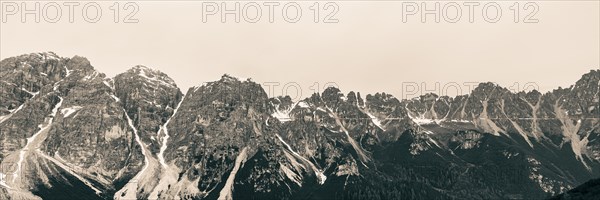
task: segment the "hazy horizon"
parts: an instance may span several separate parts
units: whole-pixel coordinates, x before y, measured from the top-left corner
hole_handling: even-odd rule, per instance
[[[267,90],[269,86],[273,87],[273,82],[262,82],[258,81],[251,77],[238,77],[233,74],[229,73],[225,73],[220,76],[216,77],[211,80],[205,80],[194,85],[187,87],[183,87],[177,83],[179,81],[175,80],[177,87],[185,94],[189,89],[191,89],[196,86],[199,86],[206,82],[211,82],[220,80],[222,75],[229,75],[238,79],[241,81],[244,81],[249,78],[252,81],[262,85],[265,92],[269,93]],[[461,85],[467,88],[474,89],[473,86],[481,83],[485,83],[490,82],[498,85],[504,88],[506,88],[514,92],[527,91],[531,91],[531,89],[523,88],[517,90],[510,88],[515,85],[503,85],[496,82],[489,80],[491,81],[471,82],[465,84],[467,85]],[[120,73],[112,74],[108,74],[102,71],[98,67],[93,64],[93,60],[87,57],[82,55],[64,56],[60,54],[53,51],[46,51],[42,52],[30,52],[33,53],[45,53],[52,52],[61,57],[66,58],[71,58],[77,56],[84,57],[89,60],[92,66],[99,72],[105,74],[107,78],[113,78]],[[539,92],[543,94],[559,88],[568,88],[575,84],[583,75],[588,73],[594,70],[600,70],[600,69],[590,69],[582,74],[570,84],[565,86],[557,86],[554,88],[550,88],[546,91],[538,90]],[[377,91],[377,92],[361,94],[363,98],[368,94],[384,93],[388,93],[399,99],[405,99],[400,96],[392,95],[394,94],[387,91]],[[344,90],[340,88],[342,93],[346,94],[352,91],[356,92],[358,91],[350,89]],[[150,66],[140,65],[156,70],[158,70],[164,73],[168,76],[172,78],[169,74],[161,70],[154,68]],[[1,58],[1,60],[12,57],[26,55],[28,54],[20,54],[22,55],[10,56],[5,58]],[[134,65],[129,68],[123,69],[122,73],[138,65]],[[431,86],[432,88],[434,83],[425,83],[427,87]],[[444,96],[434,91],[430,92],[424,92],[427,93],[433,93],[437,95]],[[302,99],[309,97],[311,93],[303,95]],[[459,96],[457,95],[448,94],[447,96],[454,97]],[[280,83],[280,85],[275,85],[281,87],[286,83]],[[468,94],[473,90],[464,92],[463,94]],[[416,84],[421,85],[422,82],[416,82]],[[322,92],[325,86],[319,91]],[[281,96],[280,94],[275,96]],[[415,97],[414,95],[409,97]],[[453,82],[456,83],[461,84],[457,82]]]
[[[315,82],[319,84],[319,93],[329,82],[334,82],[345,94],[350,91],[372,94],[379,92],[389,93],[400,99],[404,98],[403,83],[426,83],[424,90],[436,90],[434,84],[493,82],[507,88],[518,85],[518,92],[528,83],[535,83],[542,93],[561,87],[568,87],[590,70],[600,69],[600,22],[599,1],[555,2],[539,1],[538,23],[515,23],[510,20],[511,14],[506,3],[502,17],[507,18],[497,23],[488,23],[476,18],[475,23],[421,22],[416,18],[403,24],[399,11],[401,2],[377,2],[345,1],[339,2],[338,23],[325,24],[302,21],[298,23],[277,22],[273,23],[220,22],[216,17],[204,24],[201,19],[200,2],[177,2],[169,4],[162,1],[139,2],[138,23],[128,24],[105,20],[95,23],[76,22],[40,23],[30,22],[22,23],[12,16],[0,25],[0,59],[31,53],[51,51],[62,57],[82,56],[87,58],[97,70],[111,77],[136,65],[143,65],[167,73],[184,92],[191,87],[206,82],[218,80],[223,74],[229,74],[242,80],[249,78],[260,84],[279,82],[274,96],[285,95],[281,90],[286,83],[297,83],[302,89],[302,97],[313,94]],[[109,17],[110,13],[106,11],[103,17]],[[306,10],[304,16],[311,17]]]

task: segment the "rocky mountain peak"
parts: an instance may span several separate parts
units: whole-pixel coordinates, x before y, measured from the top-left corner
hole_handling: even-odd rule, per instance
[[[258,105],[262,105],[267,102],[268,97],[261,85],[250,80],[241,81],[237,78],[224,73],[220,80],[206,83],[199,86],[194,87],[189,90],[194,98],[201,96],[206,98],[203,100],[218,101],[222,103],[240,104],[241,103]]]
[[[434,93],[428,93],[420,96],[420,100],[424,102],[435,101],[439,98],[439,95],[438,95]]]
[[[223,74],[221,77],[220,82],[240,82],[240,80],[236,77],[232,76],[228,74]]]
[[[577,81],[573,87],[573,90],[587,90],[594,91],[599,90],[596,88],[600,87],[600,70],[591,70],[591,71],[585,74]]]
[[[491,82],[485,82],[478,84],[478,86],[474,88],[472,92],[471,91],[471,96],[475,97],[476,99],[485,100],[496,98],[498,98],[504,94],[508,93],[512,93],[509,90],[495,83]]]
[[[322,92],[321,97],[322,101],[326,104],[324,105],[330,108],[333,108],[344,102],[346,100],[346,96],[339,90],[341,89],[332,86],[327,88]]]
[[[582,78],[579,78],[581,79],[576,82],[584,81],[586,80],[591,81],[600,79],[600,69],[596,69],[594,70],[590,70],[589,72],[582,75]]]
[[[61,58],[50,52],[46,53],[34,53],[8,58],[0,61],[0,77],[3,77],[0,81],[0,88],[4,88],[0,92],[2,99],[0,103],[0,115],[5,115],[14,111],[22,105],[28,100],[40,93],[44,86],[54,84],[69,75],[68,67],[71,61],[67,58]]]
[[[322,92],[321,97],[326,98],[324,97],[328,97],[339,98],[344,97],[344,95],[339,88],[333,86],[329,86],[331,87],[328,87]]]
[[[359,99],[357,95],[354,91],[350,91],[346,96],[347,101],[351,104],[358,105]]]
[[[48,51],[49,52],[44,52],[34,53],[23,55],[29,57],[29,59],[38,60],[51,60],[66,59],[60,57],[56,54],[54,52]]]
[[[71,68],[68,69],[72,70],[91,71],[95,71],[94,67],[92,66],[90,62],[86,57],[78,56],[77,55],[75,56],[69,60],[69,65],[70,63]]]
[[[168,87],[177,88],[175,81],[166,74],[158,70],[153,69],[142,65],[137,65],[123,73],[116,76],[126,77],[151,84],[153,88],[154,87],[166,86]]]

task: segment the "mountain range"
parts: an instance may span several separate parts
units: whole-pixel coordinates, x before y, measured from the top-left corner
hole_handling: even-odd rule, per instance
[[[23,55],[0,60],[0,199],[378,199],[540,199],[564,197],[566,192],[600,175],[600,70],[592,70],[567,88],[560,88],[544,93],[535,90],[515,93],[494,83],[481,83],[469,94],[453,97],[428,94],[410,99],[398,99],[388,93],[362,94],[355,92],[342,93],[338,88],[330,87],[305,99],[295,102],[289,97],[269,97],[260,84],[226,75],[215,81],[202,84],[182,91],[167,74],[144,66],[136,66],[111,78],[97,71],[85,57],[64,58],[50,52]]]

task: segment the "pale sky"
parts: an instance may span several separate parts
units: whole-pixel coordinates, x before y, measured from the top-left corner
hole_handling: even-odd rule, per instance
[[[533,16],[539,23],[523,23],[522,19],[533,10],[523,10],[524,2],[520,2],[519,23],[513,23],[514,13],[510,8],[514,1],[500,3],[503,15],[497,23],[487,23],[481,13],[484,2],[474,9],[474,23],[469,23],[467,7],[462,6],[462,17],[457,23],[433,22],[433,15],[427,16],[428,22],[422,23],[419,15],[408,16],[406,24],[402,20],[402,1],[350,1],[336,2],[339,10],[335,16],[339,23],[313,23],[313,11],[309,8],[315,1],[299,1],[303,14],[298,23],[288,23],[282,19],[282,5],[275,7],[274,23],[268,23],[268,7],[262,6],[262,16],[259,23],[233,22],[233,15],[228,16],[228,22],[222,23],[218,15],[208,16],[206,24],[202,20],[202,3],[190,1],[138,1],[137,23],[113,23],[112,2],[99,3],[103,11],[99,23],[87,23],[81,14],[84,3],[75,8],[74,23],[69,23],[67,7],[63,5],[61,19],[56,23],[49,23],[42,18],[41,23],[35,23],[32,15],[28,15],[27,22],[22,24],[20,14],[4,16],[8,8],[3,6],[0,27],[0,59],[35,52],[52,51],[63,57],[86,56],[95,68],[111,77],[136,65],[143,65],[166,72],[184,92],[190,87],[209,81],[218,80],[224,72],[243,79],[250,77],[258,83],[279,82],[274,95],[281,95],[285,83],[297,83],[302,89],[302,96],[309,96],[315,88],[311,87],[316,81],[321,89],[329,82],[335,82],[345,94],[351,90],[363,93],[388,92],[399,98],[406,97],[408,92],[402,85],[425,82],[428,90],[435,90],[434,82],[442,83],[435,93],[440,93],[444,85],[470,85],[474,82],[487,81],[495,82],[505,87],[522,88],[531,81],[543,92],[562,86],[567,88],[584,74],[600,67],[600,1],[537,1],[538,12]],[[332,10],[323,10],[325,2],[321,2],[320,20]],[[124,18],[130,10],[121,10],[119,18]],[[287,93],[293,97],[297,93],[292,89]],[[250,8],[248,16],[255,16]],[[242,7],[249,1],[240,1]],[[442,7],[448,1],[440,1]],[[42,7],[49,2],[41,2]],[[50,13],[48,19],[56,14]]]

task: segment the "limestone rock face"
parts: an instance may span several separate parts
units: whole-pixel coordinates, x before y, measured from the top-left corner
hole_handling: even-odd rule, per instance
[[[14,63],[9,62],[12,58],[2,61],[3,80],[15,81],[22,85],[27,85],[34,91],[28,91],[33,94],[16,109],[3,117],[3,121],[0,125],[3,152],[2,157],[3,172],[3,184],[7,184],[9,196],[28,198],[37,193],[48,195],[59,195],[52,192],[46,193],[45,189],[54,187],[56,183],[77,185],[84,185],[92,191],[94,197],[107,197],[120,181],[128,179],[141,168],[141,156],[138,146],[131,142],[133,137],[132,131],[124,119],[124,113],[120,105],[113,97],[113,90],[104,83],[105,75],[94,70],[87,59],[82,57],[60,58],[50,52],[42,54],[33,54],[18,57],[15,62],[27,63],[16,69],[10,69]],[[26,79],[14,78],[20,76],[31,77],[33,72],[42,78],[33,78],[29,80],[40,80],[36,83],[27,83]],[[29,191],[30,187],[39,189]],[[66,179],[61,183],[60,179]]]
[[[114,86],[115,93],[121,104],[133,121],[134,125],[137,129],[143,142],[149,145],[150,153],[157,154],[160,147],[160,143],[157,139],[160,128],[172,115],[183,95],[173,80],[165,74],[159,71],[153,70],[144,66],[136,66],[119,75],[110,81]]]
[[[38,125],[51,110],[54,102],[49,101],[57,101],[56,97],[49,97],[45,94],[52,90],[52,85],[64,78],[66,75],[66,64],[74,65],[68,59],[60,58],[53,53],[42,53],[40,54],[31,54],[5,59],[0,62],[0,76],[2,79],[0,82],[0,96],[2,100],[0,103],[0,129],[2,145],[0,148],[0,159],[4,158],[8,152],[14,151],[23,147],[27,138],[33,135]]]
[[[295,103],[288,96],[269,98],[260,84],[226,75],[217,80],[187,89],[185,95],[165,73],[143,66],[136,66],[111,78],[95,70],[84,57],[62,58],[53,53],[36,53],[0,60],[0,142],[0,163],[0,199],[60,199],[73,198],[98,199],[393,199],[399,196],[409,199],[541,199],[564,192],[600,174],[600,70],[594,70],[583,75],[573,86],[542,93],[535,91],[516,93],[493,83],[480,83],[470,94],[453,97],[428,94],[412,99],[398,99],[387,93],[365,94],[350,91],[346,93],[332,87]]]

